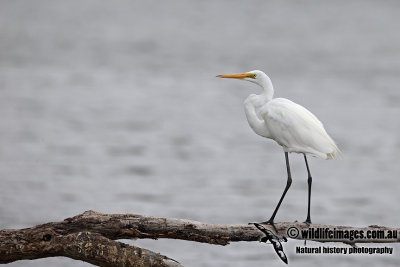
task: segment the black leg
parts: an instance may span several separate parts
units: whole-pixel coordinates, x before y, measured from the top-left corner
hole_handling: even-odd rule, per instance
[[[272,215],[270,219],[263,223],[270,224],[275,228],[274,223],[274,219],[286,194],[288,190],[291,185],[292,181],[290,169],[288,154],[288,152],[285,152],[286,165],[287,169],[287,175],[288,175],[287,179],[287,183],[283,193]]]
[[[304,153],[304,157],[307,169],[308,175],[308,207],[307,218],[305,222],[305,223],[310,224],[311,224],[310,211],[311,193],[312,178],[311,175],[309,168],[309,167],[306,155]]]

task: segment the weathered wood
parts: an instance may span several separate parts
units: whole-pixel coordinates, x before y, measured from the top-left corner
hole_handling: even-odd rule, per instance
[[[63,256],[78,260],[80,260],[100,266],[138,266],[142,267],[149,266],[161,266],[166,267],[177,266],[181,266],[176,262],[166,257],[148,250],[134,246],[130,246],[120,242],[116,242],[104,237],[98,233],[84,232],[80,232],[64,235],[58,235],[50,229],[42,233],[36,232],[27,236],[17,235],[13,235],[7,244],[1,243],[0,263],[6,263],[14,261],[17,259],[33,259],[57,256]],[[27,237],[31,238],[28,242]]]
[[[223,245],[239,241],[258,241],[264,235],[254,225],[214,224],[207,224],[195,221],[180,219],[160,218],[131,214],[104,214],[92,211],[88,211],[84,213],[60,222],[53,222],[29,228],[16,230],[10,229],[0,231],[0,263],[7,263],[24,259],[33,259],[57,256],[63,256],[88,262],[100,266],[182,266],[173,260],[154,252],[112,240],[124,239],[151,238],[151,239],[166,238],[187,240],[212,244]],[[309,225],[297,222],[284,222],[275,224],[279,236],[293,238],[287,235],[287,228],[296,227],[299,231],[310,228],[327,228],[341,230],[354,230],[366,232],[370,230],[386,230],[399,231],[400,229],[380,226],[372,226],[360,228],[343,226],[319,225],[315,224]],[[341,242],[353,245],[357,243],[381,243],[400,242],[400,238],[392,239],[367,239],[361,238],[352,240],[344,239],[333,239],[310,238],[306,240],[322,242]],[[273,230],[271,226],[265,225],[268,229]],[[301,235],[295,238],[302,240]]]

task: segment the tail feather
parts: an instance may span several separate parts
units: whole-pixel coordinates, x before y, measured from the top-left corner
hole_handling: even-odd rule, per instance
[[[332,139],[333,145],[333,151],[330,153],[325,154],[327,155],[327,159],[336,159],[340,158],[340,156],[342,152],[340,150],[334,142]]]

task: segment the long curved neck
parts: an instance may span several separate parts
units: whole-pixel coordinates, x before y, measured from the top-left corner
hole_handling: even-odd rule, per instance
[[[266,125],[261,113],[261,109],[267,102],[267,101],[263,95],[257,95],[253,94],[246,98],[244,102],[245,113],[249,124],[251,128],[252,128],[254,132],[261,136],[269,138],[270,137],[270,133]]]
[[[260,79],[260,80],[258,84],[263,88],[263,92],[260,96],[264,97],[266,102],[272,100],[274,94],[274,90],[272,82],[270,78],[266,75]]]
[[[246,99],[244,103],[246,116],[249,123],[254,132],[261,136],[265,137],[270,138],[270,132],[266,125],[261,111],[265,104],[272,100],[274,93],[274,89],[271,81],[269,77],[265,74],[261,73],[256,81],[248,80],[257,84],[263,88],[263,92],[259,95],[251,95]]]

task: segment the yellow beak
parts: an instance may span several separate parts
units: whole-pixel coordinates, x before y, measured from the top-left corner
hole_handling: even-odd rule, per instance
[[[242,73],[238,74],[231,74],[219,75],[215,77],[224,78],[232,78],[237,79],[252,78],[254,79],[255,78],[255,74],[251,73]]]

